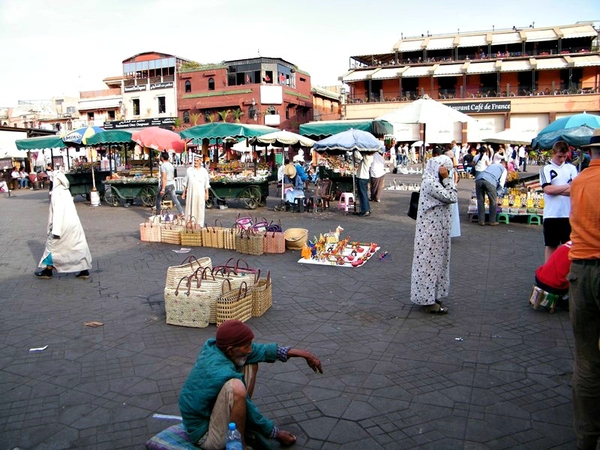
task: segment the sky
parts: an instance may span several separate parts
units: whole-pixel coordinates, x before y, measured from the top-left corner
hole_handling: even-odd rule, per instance
[[[122,61],[138,53],[156,51],[203,63],[210,63],[261,56],[282,58],[310,74],[314,86],[340,85],[339,77],[348,71],[350,56],[390,52],[401,36],[412,37],[427,33],[442,34],[531,26],[541,27],[570,24],[580,21],[594,21],[600,26],[600,0],[509,0],[484,2],[476,0],[420,0],[302,0],[298,2],[250,0],[0,0],[0,107],[16,106],[18,100],[43,100],[58,96],[78,96],[79,91],[105,89],[103,78],[122,74]]]

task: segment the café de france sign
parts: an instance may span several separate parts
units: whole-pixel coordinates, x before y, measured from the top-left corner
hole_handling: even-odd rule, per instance
[[[480,101],[478,102],[452,103],[443,103],[447,106],[466,114],[477,113],[503,113],[511,111],[511,101]]]

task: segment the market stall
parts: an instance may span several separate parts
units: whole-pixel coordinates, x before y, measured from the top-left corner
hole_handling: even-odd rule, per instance
[[[138,198],[144,206],[151,206],[155,204],[158,185],[158,178],[146,176],[120,176],[115,179],[113,173],[113,178],[109,178],[104,181],[106,188],[104,195],[104,199],[108,205],[119,206],[120,204],[129,205],[133,204]]]
[[[300,125],[300,134],[316,140],[328,137],[350,129],[365,131],[377,136],[381,137],[387,134],[393,134],[394,129],[392,124],[386,120],[376,119],[371,119],[367,120],[345,120],[325,121],[311,122]]]
[[[110,171],[103,171],[96,167],[94,169],[94,173],[92,177],[92,164],[85,164],[64,174],[69,182],[69,189],[72,196],[80,195],[90,201],[91,193],[95,188],[97,190],[101,199],[104,195],[105,191],[104,185],[100,182],[96,183],[95,180],[101,180],[111,175]]]
[[[209,199],[206,204],[206,208],[211,208],[215,205],[224,205],[229,200],[233,199],[243,202],[249,209],[254,209],[265,204],[269,191],[268,179],[270,172],[268,167],[260,165],[255,174],[253,165],[248,163],[241,163],[237,161],[232,162],[220,163],[213,167],[209,172],[211,186],[209,190]]]
[[[227,145],[231,145],[239,139],[243,138],[247,139],[279,130],[266,126],[232,123],[211,123],[193,127],[181,132],[181,136],[185,139],[189,139],[192,143],[202,147],[202,152],[205,162],[208,158],[208,146],[212,144],[217,146],[213,160],[210,165],[209,170],[211,187],[207,204],[207,208],[217,205],[225,205],[228,199],[241,200],[248,208],[253,209],[264,204],[268,195],[268,182],[271,171],[267,164],[255,162],[242,162],[238,160],[222,162],[218,160],[218,146],[219,142],[223,143],[227,141]]]

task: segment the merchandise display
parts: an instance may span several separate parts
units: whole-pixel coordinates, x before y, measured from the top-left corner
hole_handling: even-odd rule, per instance
[[[330,265],[341,267],[359,267],[368,261],[380,248],[377,243],[364,243],[353,241],[352,243],[349,238],[339,239],[339,233],[344,230],[339,226],[335,232],[331,232],[319,235],[319,237],[307,242],[302,248],[301,255],[302,256],[298,263],[305,264]]]

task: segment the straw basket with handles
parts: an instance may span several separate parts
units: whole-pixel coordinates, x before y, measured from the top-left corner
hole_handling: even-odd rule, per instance
[[[308,230],[301,228],[289,228],[284,231],[285,243],[286,249],[293,250],[301,250],[308,240]]]

